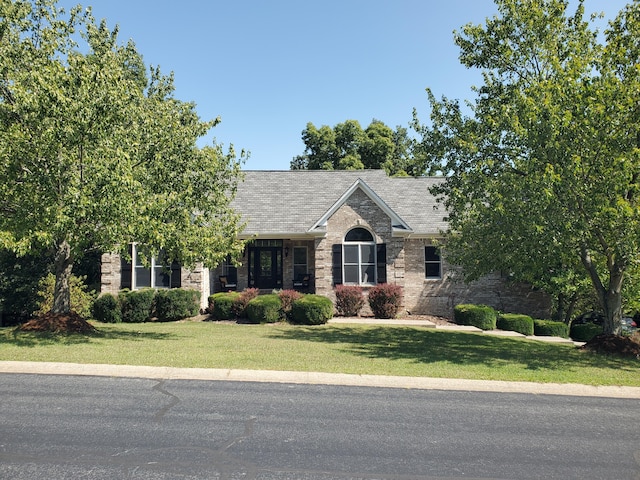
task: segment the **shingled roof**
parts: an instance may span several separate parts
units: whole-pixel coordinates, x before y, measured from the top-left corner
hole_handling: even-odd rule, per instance
[[[312,234],[312,230],[354,185],[364,190],[368,188],[396,219],[401,220],[403,228],[415,236],[435,236],[447,227],[443,206],[437,203],[429,188],[443,179],[436,177],[388,177],[384,170],[332,171],[318,170],[290,170],[286,171],[244,171],[244,180],[238,186],[238,192],[231,205],[239,213],[247,224],[242,236],[258,235],[262,237],[281,238],[293,238]]]

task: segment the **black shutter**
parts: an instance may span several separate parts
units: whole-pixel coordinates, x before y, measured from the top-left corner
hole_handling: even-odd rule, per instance
[[[387,283],[386,257],[386,244],[377,244],[377,283]]]
[[[121,257],[121,280],[120,289],[132,289],[132,262],[128,261],[123,257]],[[132,253],[132,246],[130,243],[128,247],[128,253],[130,257]]]
[[[181,267],[179,263],[174,261],[171,265],[170,288],[181,288]]]
[[[342,244],[334,244],[332,247],[332,265],[333,285],[342,284]]]

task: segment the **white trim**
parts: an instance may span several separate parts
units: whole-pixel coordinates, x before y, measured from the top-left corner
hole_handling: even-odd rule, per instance
[[[391,220],[392,230],[394,236],[405,236],[414,232],[405,221],[396,213],[376,194],[374,190],[370,187],[359,177],[329,209],[325,214],[308,229],[307,233],[325,233],[328,219],[335,214],[335,213],[348,199],[358,189],[362,190]]]

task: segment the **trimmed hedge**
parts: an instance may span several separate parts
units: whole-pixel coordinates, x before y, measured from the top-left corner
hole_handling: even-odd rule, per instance
[[[317,325],[324,324],[333,317],[333,302],[328,298],[320,295],[312,294],[308,294],[293,302],[291,313],[291,322],[295,324],[312,325]]]
[[[277,294],[267,294],[265,295],[261,295],[249,301],[246,308],[246,313],[248,318],[251,323],[275,323],[281,320],[283,316],[282,307],[282,302]]]
[[[117,298],[113,295],[109,293],[104,293],[94,301],[92,308],[92,314],[94,319],[100,322],[107,323],[118,323],[122,322],[120,307]]]
[[[497,316],[496,325],[498,329],[517,332],[529,336],[534,334],[534,321],[530,316],[521,314],[502,313]]]
[[[335,287],[336,304],[335,306],[338,314],[345,317],[353,317],[358,316],[360,311],[364,305],[365,302],[363,292],[361,287],[353,285],[344,285],[340,284]]]
[[[235,314],[233,310],[234,301],[239,297],[239,292],[220,292],[209,296],[208,301],[209,306],[207,311],[217,320],[230,320],[235,318]]]
[[[126,323],[142,323],[150,320],[153,313],[153,304],[156,291],[149,288],[144,289],[132,291],[128,290],[124,290],[119,293],[118,297],[121,309],[121,313],[122,321]]]
[[[465,325],[474,326],[483,330],[491,330],[496,329],[497,323],[497,313],[492,307],[484,305],[460,304],[454,307],[454,322],[460,325]]]
[[[199,313],[200,297],[200,292],[192,289],[169,289],[167,290],[157,290],[155,297],[155,314],[159,321],[175,321],[195,316]]]
[[[255,288],[247,288],[238,294],[233,303],[232,308],[233,312],[237,318],[246,318],[247,316],[246,308],[250,301],[255,298],[259,295],[259,289]]]
[[[375,286],[370,289],[368,295],[368,301],[375,318],[391,319],[396,317],[400,310],[402,302],[402,289],[399,285],[383,283]]]
[[[596,336],[603,333],[603,327],[592,323],[587,323],[583,324],[572,324],[570,328],[570,337],[574,340],[587,342]]]
[[[534,334],[537,336],[556,336],[564,338],[569,338],[569,326],[562,322],[547,320],[534,320]]]

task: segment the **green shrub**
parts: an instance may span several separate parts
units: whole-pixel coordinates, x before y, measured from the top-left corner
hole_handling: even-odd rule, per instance
[[[176,288],[177,289],[158,290],[155,297],[155,314],[159,321],[175,321],[195,316],[199,313],[200,297],[200,292],[196,290]]]
[[[95,294],[88,291],[85,283],[86,277],[82,276],[78,277],[72,274],[69,281],[70,287],[70,296],[71,310],[77,313],[84,318],[90,318],[91,316],[93,302],[95,301]],[[38,294],[40,298],[38,305],[38,310],[34,313],[38,315],[47,313],[52,310],[54,297],[55,281],[56,279],[54,273],[49,273],[47,276],[43,277],[39,283],[39,289]]]
[[[320,295],[308,294],[293,302],[291,313],[291,321],[296,324],[311,325],[317,325],[324,324],[333,317],[333,302],[328,298]]]
[[[247,317],[251,323],[275,323],[281,320],[283,315],[281,308],[282,305],[279,296],[276,294],[269,294],[265,295],[261,295],[250,300],[246,308]]]
[[[590,340],[595,336],[603,333],[603,327],[599,325],[592,323],[587,323],[583,324],[572,324],[570,328],[570,336],[573,340],[586,342]]]
[[[233,311],[233,304],[239,295],[239,292],[221,292],[208,296],[209,305],[208,312],[217,320],[229,320],[235,318],[235,314]]]
[[[402,304],[402,288],[398,285],[385,283],[385,284],[376,285],[369,290],[368,301],[375,318],[381,318],[386,319],[395,318],[399,312]]]
[[[295,290],[282,290],[278,292],[278,297],[280,298],[282,311],[285,317],[289,321],[291,321],[291,314],[292,306],[293,302],[301,298],[304,295],[300,292]]]
[[[474,326],[483,330],[492,330],[496,328],[497,320],[497,313],[492,307],[484,305],[462,304],[454,306],[454,320],[456,324]]]
[[[569,326],[562,322],[547,320],[534,320],[534,334],[537,336],[555,336],[564,338],[568,338],[569,334]]]
[[[498,329],[517,332],[526,335],[533,335],[534,331],[534,323],[532,318],[528,315],[504,313],[498,315],[496,325]]]
[[[361,309],[364,305],[365,300],[364,299],[362,288],[358,286],[344,285],[340,284],[335,287],[336,303],[336,310],[339,315],[347,317],[353,317],[358,316]]]
[[[93,302],[92,310],[93,318],[99,322],[108,323],[120,323],[122,320],[118,299],[113,295],[109,293],[104,293]]]
[[[246,318],[247,314],[246,309],[250,301],[255,298],[259,295],[259,289],[255,288],[248,288],[238,294],[233,303],[232,308],[234,315],[238,318]]]
[[[132,291],[124,290],[119,293],[118,297],[121,309],[121,313],[122,321],[126,323],[142,323],[150,320],[153,314],[153,303],[155,295],[155,290],[148,288]]]

